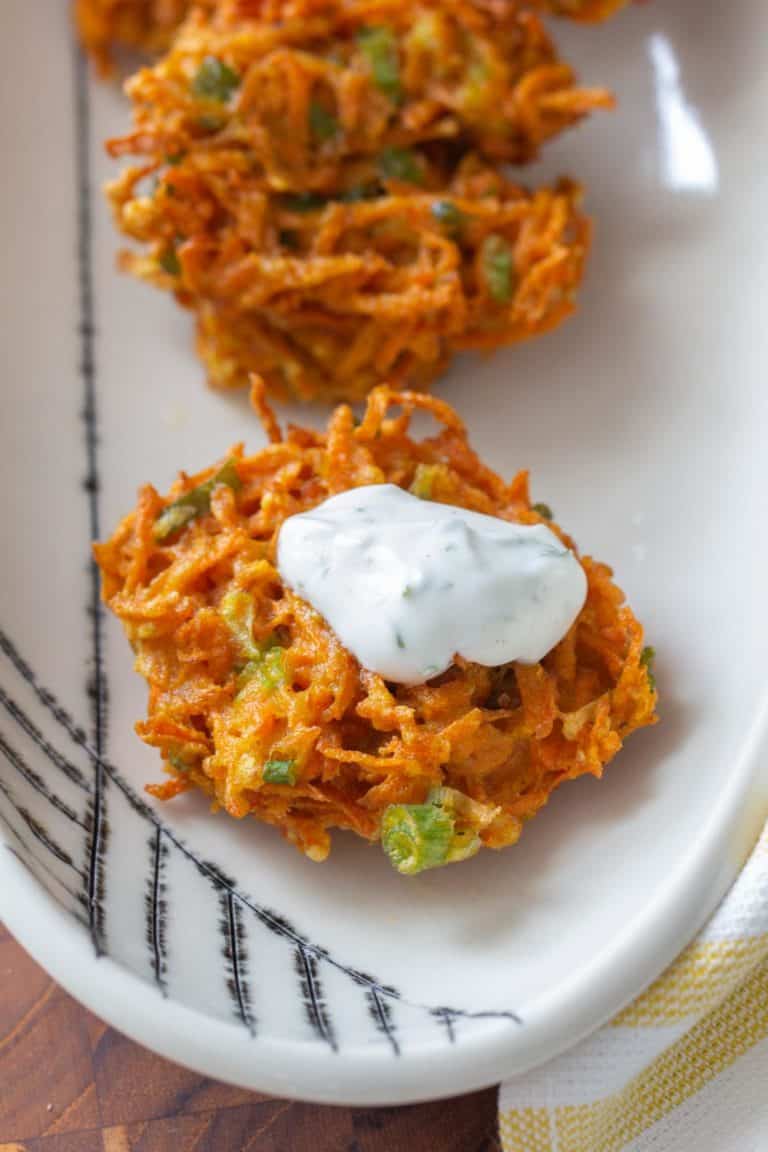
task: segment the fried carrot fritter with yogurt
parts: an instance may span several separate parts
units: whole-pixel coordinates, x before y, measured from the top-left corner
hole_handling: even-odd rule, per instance
[[[559,785],[587,772],[599,776],[633,730],[655,723],[656,692],[641,628],[604,563],[581,557],[587,599],[567,633],[539,662],[489,667],[456,657],[447,670],[415,686],[390,682],[359,664],[312,605],[284,583],[277,565],[277,540],[286,519],[316,507],[329,497],[363,485],[393,484],[420,497],[525,525],[545,524],[565,547],[576,550],[545,505],[531,504],[527,472],[507,483],[477,457],[456,412],[437,398],[376,388],[360,424],[346,405],[335,410],[324,434],[292,426],[283,434],[257,386],[254,394],[270,438],[268,446],[248,456],[236,445],[222,462],[191,477],[183,473],[168,495],[144,487],[136,508],[94,552],[103,576],[103,599],[121,621],[134,650],[137,670],[149,685],[148,715],[136,729],[162,755],[169,780],[150,790],[164,799],[197,788],[233,818],[251,816],[272,825],[314,861],[329,855],[332,829],[347,829],[382,845],[400,871],[409,873],[467,857],[480,849],[510,846]],[[442,426],[436,435],[418,441],[409,432],[410,417],[419,410],[432,414]]]

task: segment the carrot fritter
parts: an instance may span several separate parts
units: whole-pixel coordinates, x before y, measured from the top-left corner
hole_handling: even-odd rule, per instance
[[[148,485],[110,540],[94,548],[103,577],[103,598],[122,622],[136,654],[136,667],[149,683],[148,718],[136,727],[143,740],[161,750],[171,780],[150,790],[164,798],[197,786],[234,817],[253,815],[277,828],[316,861],[328,856],[331,827],[348,829],[377,841],[395,806],[424,803],[435,791],[476,846],[499,848],[516,842],[525,820],[536,814],[559,783],[586,773],[599,775],[631,731],[655,722],[656,695],[638,623],[605,565],[583,557],[589,590],[585,606],[565,638],[538,664],[490,668],[457,659],[447,672],[419,687],[396,686],[360,666],[317,613],[283,584],[275,565],[277,536],[285,519],[351,487],[388,481],[428,498],[522,523],[538,523],[550,510],[530,504],[527,472],[506,483],[478,459],[454,410],[436,398],[374,388],[361,424],[346,405],[334,411],[325,434],[291,427],[284,437],[256,385],[253,392],[272,443],[250,457],[237,445],[223,464],[180,479],[165,498]],[[436,436],[418,441],[409,436],[409,421],[415,409],[425,409],[444,425]],[[548,518],[546,522],[570,548],[573,542]]]
[[[341,170],[348,158],[375,157],[429,142],[452,140],[493,160],[519,163],[535,158],[543,142],[577,122],[594,108],[612,106],[612,96],[604,89],[578,89],[572,68],[560,59],[538,16],[513,3],[489,3],[483,0],[231,0],[221,0],[208,15],[199,10],[182,26],[168,54],[154,66],[140,71],[126,86],[134,105],[135,132],[112,144],[114,154],[133,153],[161,162],[166,156],[237,151],[252,173],[253,186],[283,192],[336,191],[346,184]]]
[[[223,0],[212,13],[193,12],[166,57],[128,82],[135,109],[135,131],[108,144],[112,155],[139,157],[108,189],[118,229],[142,246],[122,256],[124,268],[169,290],[198,316],[198,344],[214,385],[242,384],[255,369],[276,396],[357,399],[382,377],[421,387],[443,367],[457,347],[494,348],[545,331],[571,312],[589,241],[575,186],[568,183],[531,195],[507,177],[501,162],[530,160],[544,141],[612,99],[606,91],[578,89],[571,69],[559,59],[538,17],[514,4],[467,0]]]
[[[351,202],[256,193],[232,153],[162,168],[151,196],[136,197],[137,172],[127,173],[112,189],[113,205],[127,232],[150,245],[147,253],[126,252],[122,263],[135,274],[173,292],[198,314],[198,347],[212,383],[220,387],[244,384],[250,371],[260,372],[273,395],[302,398],[359,399],[383,377],[421,387],[439,372],[458,348],[494,348],[546,331],[572,312],[589,245],[589,225],[579,209],[579,190],[569,182],[530,194],[497,171],[468,156],[442,191],[416,191],[393,182],[375,198]]]

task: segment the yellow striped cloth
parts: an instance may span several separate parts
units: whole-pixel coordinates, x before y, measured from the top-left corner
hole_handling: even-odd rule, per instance
[[[500,1086],[499,1125],[504,1152],[768,1152],[768,825],[738,879],[702,933],[652,986],[601,1030],[550,1064]]]

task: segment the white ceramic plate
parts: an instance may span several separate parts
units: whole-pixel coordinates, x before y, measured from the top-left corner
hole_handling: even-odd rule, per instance
[[[621,106],[551,148],[543,173],[565,170],[584,179],[599,228],[580,315],[557,334],[491,361],[463,361],[438,389],[464,413],[480,451],[501,471],[531,466],[536,498],[549,501],[586,551],[610,560],[657,649],[663,724],[633,738],[601,783],[587,780],[563,788],[514,849],[410,880],[397,877],[380,851],[341,835],[323,867],[303,859],[268,828],[211,816],[198,796],[159,807],[141,799],[143,783],[159,778],[159,759],[132,734],[145,697],[120,630],[99,612],[88,542],[130,508],[140,481],[168,486],[175,470],[215,460],[239,437],[256,449],[262,438],[244,399],[207,392],[190,348],[190,321],[165,298],[114,273],[115,236],[96,188],[108,170],[99,142],[126,124],[126,107],[118,91],[89,85],[70,43],[64,0],[4,0],[0,44],[0,124],[4,143],[2,285],[4,401],[0,432],[0,491],[5,495],[0,573],[0,811],[8,850],[0,852],[0,911],[13,932],[62,984],[106,1019],[150,1047],[204,1072],[262,1090],[328,1101],[403,1102],[487,1085],[559,1052],[608,1017],[657,973],[696,929],[733,876],[764,799],[757,776],[764,739],[768,552],[763,525],[768,467],[766,168],[760,159],[768,101],[768,5],[740,0],[704,12],[698,0],[659,0],[598,30],[561,28],[557,34],[586,77],[615,87]]]

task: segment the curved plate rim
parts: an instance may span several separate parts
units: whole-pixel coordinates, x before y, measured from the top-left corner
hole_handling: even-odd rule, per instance
[[[412,1103],[443,1098],[483,1088],[527,1071],[563,1053],[608,1020],[657,977],[698,931],[734,880],[768,810],[768,691],[732,771],[729,785],[701,835],[656,903],[572,982],[564,984],[544,1015],[529,1016],[520,1029],[501,1024],[489,1034],[470,1036],[451,1048],[433,1043],[410,1046],[406,1058],[393,1060],[387,1050],[351,1045],[334,1054],[306,1043],[247,1036],[240,1029],[163,997],[158,990],[107,957],[96,957],[86,933],[31,875],[10,850],[0,854],[0,914],[10,932],[42,967],[73,997],[131,1039],[192,1070],[247,1089],[319,1103],[375,1106]]]

